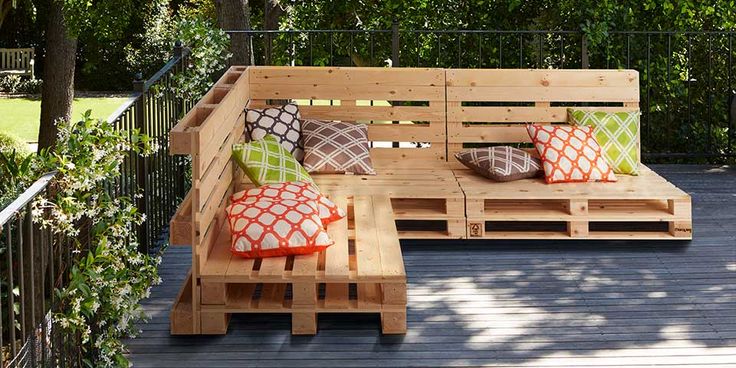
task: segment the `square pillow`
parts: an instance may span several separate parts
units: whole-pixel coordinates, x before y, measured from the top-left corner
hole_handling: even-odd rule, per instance
[[[311,173],[348,173],[364,175],[376,175],[372,164],[367,136],[367,126],[363,124],[338,122],[327,122],[315,120],[305,120],[302,126],[302,132],[305,154],[303,163],[307,171]]]
[[[639,154],[639,143],[640,111],[610,112],[588,110],[568,109],[568,121],[573,125],[588,126],[593,127],[594,134],[608,163],[616,174],[638,175],[640,161]]]
[[[232,158],[236,161],[253,183],[257,186],[294,181],[300,181],[313,183],[312,179],[301,164],[282,146],[276,138],[270,135],[266,135],[262,140],[256,140],[242,144],[233,144]]]
[[[298,105],[291,103],[281,106],[262,109],[245,109],[246,113],[246,119],[245,128],[247,141],[263,139],[266,135],[272,135],[300,162],[303,158],[304,154],[301,142],[301,123]]]
[[[253,202],[263,200],[269,200],[276,201],[284,199],[291,199],[301,201],[314,201],[317,205],[319,216],[325,226],[346,216],[346,212],[322,194],[311,185],[305,182],[286,182],[288,183],[270,184],[236,193],[231,196],[231,203],[242,202]]]
[[[601,149],[594,137],[592,127],[583,127],[564,125],[547,125],[529,124],[526,128],[531,139],[538,151],[542,161],[547,183],[572,182],[588,182],[592,181],[611,182],[618,181],[602,154]]]
[[[319,216],[317,206],[314,201],[301,201],[289,199],[275,201],[269,200],[260,200],[249,202],[239,202],[233,203],[226,208],[231,234],[231,250],[233,254],[247,258],[258,258],[305,254],[320,252],[333,244],[323,226]]]
[[[467,167],[479,174],[483,176],[496,181],[503,182],[535,177],[541,172],[541,164],[540,160],[532,156],[527,152],[523,150],[507,146],[501,146],[497,147],[476,148],[463,151],[455,154],[456,158]]]

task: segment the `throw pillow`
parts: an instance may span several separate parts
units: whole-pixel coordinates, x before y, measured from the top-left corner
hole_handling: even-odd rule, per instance
[[[284,199],[291,199],[301,201],[314,201],[317,205],[319,216],[325,226],[346,216],[346,212],[322,194],[311,185],[305,182],[289,182],[285,183],[264,185],[260,187],[238,192],[231,196],[231,203],[242,202],[254,202],[264,200],[269,200],[276,201]]]
[[[369,142],[367,136],[367,126],[363,124],[338,122],[327,122],[315,120],[307,120],[303,122],[302,131],[305,152],[304,161],[304,166],[309,173],[347,173],[369,175],[376,175],[370,156]]]
[[[226,209],[232,237],[231,250],[234,254],[248,258],[257,258],[307,254],[321,251],[333,244],[323,226],[319,217],[316,204],[312,201],[301,201],[289,199],[275,201],[267,200],[259,200],[252,202],[239,202],[233,203]]]
[[[277,139],[270,135],[266,135],[264,139],[252,141],[248,143],[233,145],[232,157],[243,170],[253,183],[258,186],[262,185],[294,181],[301,181],[313,183],[312,179],[306,171],[292,155],[281,145]]]
[[[291,103],[281,106],[262,109],[246,109],[246,138],[249,140],[257,140],[262,139],[267,135],[271,135],[277,138],[281,145],[289,151],[297,160],[301,161],[304,155],[301,143],[301,123],[298,105]]]
[[[613,172],[602,155],[600,147],[594,137],[592,128],[588,127],[528,124],[527,128],[529,136],[537,149],[542,160],[546,183],[571,182],[583,182],[594,181],[613,182],[617,180]]]
[[[497,147],[477,148],[463,151],[455,154],[456,158],[467,167],[479,174],[493,180],[503,182],[517,180],[537,176],[541,170],[541,163],[539,159],[533,157],[527,152],[523,150],[507,146],[501,146]]]
[[[618,112],[610,112],[587,110],[568,109],[568,119],[571,124],[576,125],[593,127],[596,139],[601,146],[603,154],[615,173],[620,174],[638,175],[640,161],[639,154],[639,137],[640,111]]]

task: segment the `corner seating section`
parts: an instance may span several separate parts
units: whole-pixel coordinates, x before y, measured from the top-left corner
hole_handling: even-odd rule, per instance
[[[691,237],[690,197],[644,166],[639,177],[621,177],[619,183],[544,184],[540,178],[495,184],[472,173],[453,159],[466,143],[514,143],[529,142],[522,124],[529,122],[550,123],[566,121],[566,105],[586,105],[637,109],[639,94],[636,71],[594,70],[471,70],[310,67],[236,67],[232,67],[170,132],[170,152],[192,155],[193,188],[171,221],[171,244],[192,246],[192,270],[171,312],[171,329],[173,334],[223,334],[232,313],[291,313],[293,334],[315,334],[317,313],[325,312],[381,313],[383,333],[403,333],[406,329],[406,277],[398,239],[509,238],[687,239]],[[328,229],[336,244],[320,254],[250,260],[231,256],[224,208],[230,195],[251,185],[240,169],[230,161],[231,145],[243,138],[243,106],[259,108],[274,100],[298,99],[302,118],[368,122],[376,176],[313,175],[321,190],[349,212],[348,218],[330,225]],[[422,148],[413,148],[412,142],[425,142]]]

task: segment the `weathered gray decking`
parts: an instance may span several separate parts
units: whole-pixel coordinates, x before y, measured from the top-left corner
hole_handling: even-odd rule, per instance
[[[380,336],[378,317],[362,315],[321,316],[318,333],[315,337],[291,337],[288,315],[255,315],[235,316],[226,336],[169,337],[168,310],[189,265],[189,249],[177,248],[167,251],[161,270],[164,282],[144,305],[152,318],[150,323],[141,325],[143,332],[139,338],[127,341],[135,367],[283,367],[446,366],[622,366],[683,365],[736,366],[736,170],[701,166],[653,166],[656,170],[693,195],[695,240],[690,243],[565,241],[525,242],[407,242],[403,248],[409,281],[408,335],[404,336]]]

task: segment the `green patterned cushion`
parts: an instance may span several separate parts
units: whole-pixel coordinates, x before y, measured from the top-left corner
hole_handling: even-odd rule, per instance
[[[569,122],[574,125],[589,126],[593,127],[595,137],[602,149],[604,156],[616,174],[638,175],[640,159],[639,154],[639,111],[617,112],[610,112],[587,110],[568,109]]]
[[[295,181],[299,181],[313,183],[313,180],[299,162],[292,156],[290,152],[283,147],[276,138],[270,135],[266,135],[262,140],[255,140],[248,143],[233,145],[232,157],[243,170],[253,183],[259,186],[268,184],[272,184]]]

